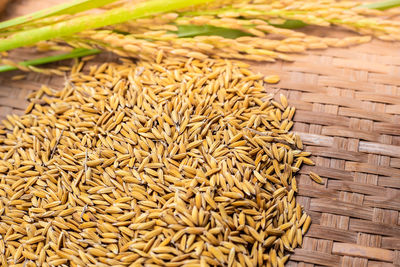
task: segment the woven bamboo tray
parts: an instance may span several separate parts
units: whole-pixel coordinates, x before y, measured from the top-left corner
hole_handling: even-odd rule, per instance
[[[312,225],[304,240],[303,247],[295,251],[288,265],[292,267],[331,266],[377,267],[400,266],[400,69],[400,44],[374,41],[372,43],[348,49],[331,49],[299,55],[294,63],[252,63],[253,70],[266,74],[279,74],[282,80],[277,86],[269,86],[268,90],[280,92],[288,96],[290,101],[297,109],[294,130],[300,133],[307,150],[313,153],[313,159],[316,163],[316,167],[303,167],[298,177],[299,191],[298,199],[312,217]],[[62,88],[63,78],[29,73],[26,80],[13,81],[9,78],[19,72],[0,74],[0,119],[11,113],[21,114],[27,105],[26,96],[44,84],[54,88]],[[60,2],[56,0],[15,0],[8,8],[6,16],[19,15]],[[325,179],[325,185],[320,185],[312,182],[306,174],[311,170],[319,174]],[[14,58],[27,58],[32,51],[22,50]],[[95,59],[100,62],[113,59],[108,54]],[[307,32],[321,34],[321,29],[311,28]]]

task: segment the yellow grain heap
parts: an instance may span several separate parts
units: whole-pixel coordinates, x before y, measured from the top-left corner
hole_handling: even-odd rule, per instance
[[[293,124],[294,108],[289,106],[284,95],[279,102],[266,93],[262,76],[251,73],[245,64],[221,60],[189,60],[185,62],[162,58],[161,52],[154,63],[143,62],[118,64],[107,63],[91,69],[89,74],[77,72],[72,74],[62,91],[54,91],[45,87],[31,96],[31,102],[24,116],[9,115],[0,130],[0,265],[5,266],[17,264],[28,266],[283,266],[288,259],[288,252],[302,244],[302,237],[309,227],[311,219],[305,214],[295,198],[296,186],[294,175],[303,163],[314,164],[303,151],[300,138],[289,131]]]

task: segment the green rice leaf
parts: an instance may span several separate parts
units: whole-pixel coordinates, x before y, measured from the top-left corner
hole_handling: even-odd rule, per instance
[[[178,31],[174,33],[176,33],[177,34],[179,38],[188,38],[198,36],[220,36],[226,38],[233,39],[244,36],[252,36],[251,34],[244,32],[240,30],[221,27],[217,27],[210,25],[179,25],[178,27]]]
[[[0,41],[0,51],[5,51],[17,48],[19,47],[32,45],[40,41],[49,40],[54,38],[73,35],[73,34],[87,30],[125,22],[132,19],[137,19],[161,13],[175,10],[195,5],[215,1],[213,0],[193,0],[189,1],[185,0],[171,0],[167,1],[163,0],[149,0],[151,1],[142,2],[131,7],[114,8],[101,14],[96,14],[88,15],[64,21],[51,25],[19,32],[12,35],[8,38]]]
[[[385,10],[393,8],[398,7],[400,6],[400,0],[385,0],[387,1],[377,2],[362,5],[359,7],[374,9],[381,10]]]
[[[101,50],[95,49],[88,49],[78,48],[68,53],[52,56],[26,61],[21,62],[17,63],[22,66],[33,66],[45,64],[69,59],[82,57],[97,54],[101,52]],[[0,67],[0,72],[5,72],[15,70],[19,69],[18,68],[14,66],[8,65],[3,65],[1,66]]]
[[[269,23],[271,25],[275,27],[289,29],[294,29],[301,28],[308,25],[302,21],[298,20],[286,20],[285,22],[281,24],[277,24]]]
[[[56,15],[73,14],[100,7],[116,1],[118,0],[75,0],[70,2],[58,5],[42,10],[26,15],[9,20],[0,23],[0,30],[2,30],[11,27],[16,26],[34,21],[40,19]]]

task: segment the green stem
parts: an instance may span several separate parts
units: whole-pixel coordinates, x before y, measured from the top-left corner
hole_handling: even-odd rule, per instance
[[[67,14],[73,14],[100,7],[116,1],[118,0],[76,0],[71,2],[65,3],[58,5],[26,15],[9,20],[0,23],[0,30],[11,27],[16,26],[37,20],[52,16]]]
[[[194,5],[210,2],[215,0],[193,0],[189,1],[185,0],[150,0],[152,1],[142,2],[130,8],[124,7],[120,8],[116,8],[101,14],[97,14],[89,15],[54,24],[54,25],[45,26],[37,29],[33,29],[16,33],[8,38],[0,41],[0,52],[9,50],[23,46],[32,45],[40,41],[47,40],[59,37],[71,35],[75,33],[124,22],[128,20],[135,19],[183,8]]]
[[[385,1],[372,3],[361,5],[360,7],[372,9],[383,10],[391,9],[392,8],[399,7],[400,5],[400,0],[387,0]]]
[[[97,54],[101,52],[101,50],[95,49],[86,49],[78,48],[69,53],[46,57],[27,61],[17,63],[19,64],[19,65],[28,67],[29,66],[33,66],[45,64],[69,59],[82,57]],[[0,66],[0,72],[5,72],[15,70],[19,69],[18,68],[14,66],[8,65],[2,65],[4,66]]]

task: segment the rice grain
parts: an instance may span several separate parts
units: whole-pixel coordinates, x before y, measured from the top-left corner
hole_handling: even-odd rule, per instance
[[[69,265],[74,266],[161,266],[206,266],[210,265],[247,266],[282,266],[287,260],[286,254],[301,244],[312,220],[296,201],[297,184],[294,176],[303,163],[312,164],[298,136],[290,132],[295,109],[289,106],[286,97],[281,94],[279,102],[266,92],[261,75],[255,75],[240,63],[214,59],[199,60],[200,55],[186,61],[171,59],[158,51],[155,63],[126,61],[122,64],[109,63],[91,68],[90,75],[77,72],[82,66],[75,67],[64,90],[56,92],[44,87],[34,95],[24,116],[9,116],[3,122],[5,130],[0,132],[0,171],[2,179],[0,186],[0,222],[2,262],[9,265],[30,262],[39,266]],[[311,171],[310,177],[317,182],[323,181]],[[188,51],[174,50],[178,55]]]

